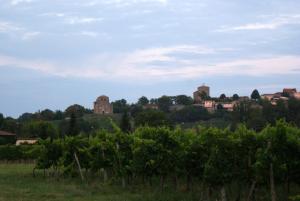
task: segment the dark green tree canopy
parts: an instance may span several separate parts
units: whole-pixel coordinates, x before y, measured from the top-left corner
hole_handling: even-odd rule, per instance
[[[138,104],[143,106],[149,104],[149,101],[147,97],[143,96],[140,98],[139,97]]]
[[[226,99],[226,95],[224,94],[225,93],[221,94],[219,98],[222,100]]]
[[[239,95],[238,94],[234,94],[232,98],[232,99],[236,101],[237,100],[239,100]]]
[[[175,99],[175,103],[178,105],[192,105],[193,103],[193,99],[191,97],[184,95],[179,95],[174,98]]]
[[[71,114],[75,114],[77,117],[81,117],[85,114],[91,114],[92,112],[91,110],[87,109],[80,105],[76,104],[69,106],[65,111],[65,116],[67,117],[71,117]]]
[[[153,110],[149,109],[140,113],[136,116],[135,121],[136,126],[142,126],[146,125],[155,127],[159,126],[168,125],[169,123],[169,122],[165,113],[161,111],[157,110]]]
[[[260,94],[256,88],[255,91],[254,89],[251,95],[251,99],[257,100],[260,99]]]
[[[202,107],[190,106],[188,106],[183,109],[178,111],[176,111],[171,113],[170,117],[173,123],[174,122],[178,123],[187,122],[194,122],[202,120],[206,120],[210,118],[210,115],[206,109]]]
[[[173,101],[171,97],[167,96],[163,96],[159,98],[158,99],[158,105],[159,109],[165,112],[168,112],[169,110],[169,108],[172,104],[173,106]]]
[[[123,132],[126,133],[132,132],[130,131],[132,130],[131,127],[130,117],[127,111],[125,111],[122,116],[121,123],[120,127]]]
[[[122,100],[117,100],[113,102],[112,101],[113,109],[114,113],[124,113],[124,112],[129,110],[129,105],[128,105],[126,100],[124,99],[120,99]]]

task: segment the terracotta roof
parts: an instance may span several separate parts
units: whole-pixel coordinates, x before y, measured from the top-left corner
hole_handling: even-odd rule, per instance
[[[296,88],[285,88],[284,87],[283,92],[288,93],[296,93],[297,92]]]
[[[0,131],[0,136],[16,136],[16,134],[7,132],[8,131]]]

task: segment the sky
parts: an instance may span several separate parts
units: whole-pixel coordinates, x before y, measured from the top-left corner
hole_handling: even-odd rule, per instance
[[[79,104],[89,108],[93,108],[93,101],[102,94],[109,96],[111,101],[125,98],[129,103],[136,102],[140,96],[155,97],[184,94],[191,96],[198,86],[204,83],[211,87],[211,96],[219,96],[222,92],[229,96],[233,94],[248,95],[256,88],[262,93],[280,92],[285,87],[300,88],[300,0],[154,0],[0,0],[0,112],[7,116],[17,117],[25,112],[34,112],[48,108],[54,110],[63,110],[70,105]]]

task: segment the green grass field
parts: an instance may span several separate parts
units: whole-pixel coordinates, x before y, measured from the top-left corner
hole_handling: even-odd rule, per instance
[[[32,164],[0,164],[0,201],[205,201],[205,191],[197,190],[190,192],[168,190],[168,186],[162,194],[159,184],[151,187],[140,185],[131,186],[127,188],[123,188],[119,185],[108,184],[104,185],[98,178],[83,185],[79,179],[43,177],[43,172],[38,172],[37,176],[33,177],[32,172],[34,165]],[[270,201],[268,189],[261,190],[260,195],[256,197],[258,201]],[[236,200],[235,189],[234,187],[228,194],[228,201]],[[283,201],[282,196],[282,187],[278,187],[278,201]],[[292,189],[292,195],[299,195],[299,188]],[[217,200],[218,195],[215,195],[213,200]]]
[[[180,201],[178,200],[186,201],[199,200],[194,193],[184,193],[166,192],[162,194],[159,189],[159,187],[150,189],[140,186],[131,187],[127,189],[124,189],[119,186],[108,185],[104,185],[99,182],[95,181],[91,183],[83,185],[79,180],[73,179],[64,179],[62,178],[58,180],[53,178],[43,178],[42,173],[40,173],[37,177],[33,177],[32,174],[33,164],[0,164],[0,201],[142,201]]]

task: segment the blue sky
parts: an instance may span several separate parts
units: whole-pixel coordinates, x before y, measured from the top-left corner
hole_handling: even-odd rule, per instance
[[[209,85],[213,96],[219,96],[222,92],[229,96],[235,93],[248,96],[255,87],[262,93],[280,91],[284,87],[296,87],[300,91],[300,0],[255,0],[251,1],[239,0],[149,0],[0,0],[0,113],[15,117],[25,112],[33,112],[47,108],[64,110],[67,106],[76,103],[92,109],[92,102],[100,95],[105,94],[113,100],[124,98],[133,103],[143,95],[150,97],[158,97],[165,94],[170,95],[184,94],[189,95],[202,83]]]

